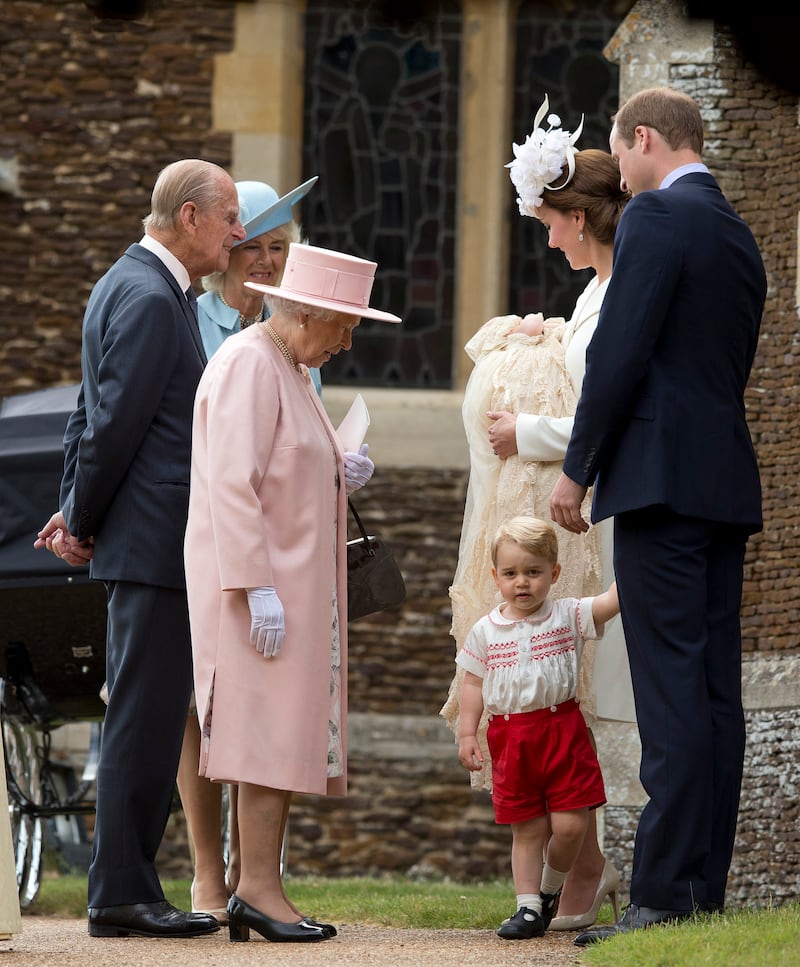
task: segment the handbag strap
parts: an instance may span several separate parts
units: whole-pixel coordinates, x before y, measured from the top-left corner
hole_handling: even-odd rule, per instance
[[[365,543],[365,547],[369,553],[373,553],[372,546],[370,542],[370,539],[358,513],[357,512],[354,505],[348,496],[348,505],[357,525],[363,539]]]

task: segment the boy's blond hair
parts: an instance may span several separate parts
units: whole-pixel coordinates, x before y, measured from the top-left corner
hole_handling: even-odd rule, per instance
[[[510,542],[518,544],[533,556],[545,558],[548,562],[555,565],[558,561],[558,539],[554,526],[541,519],[525,515],[519,515],[504,521],[496,530],[491,546],[491,555],[493,566],[497,564],[497,549],[501,543]]]

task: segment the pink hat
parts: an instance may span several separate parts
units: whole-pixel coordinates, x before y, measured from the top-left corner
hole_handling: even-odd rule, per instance
[[[263,293],[356,316],[400,324],[400,317],[368,306],[377,263],[334,251],[299,243],[290,243],[281,286],[273,286],[250,282],[243,283],[248,287]]]

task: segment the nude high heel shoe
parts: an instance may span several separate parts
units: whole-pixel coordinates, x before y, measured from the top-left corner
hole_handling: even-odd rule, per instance
[[[579,930],[590,926],[595,923],[600,908],[607,895],[610,899],[614,910],[614,917],[615,921],[619,919],[617,892],[621,882],[619,874],[607,859],[605,864],[591,909],[584,914],[559,916],[554,917],[549,925],[549,930]]]
[[[226,907],[204,910],[198,910],[195,905],[194,894],[195,883],[193,879],[190,888],[190,893],[192,913],[207,913],[216,919],[220,926],[224,926],[228,924],[228,913]]]

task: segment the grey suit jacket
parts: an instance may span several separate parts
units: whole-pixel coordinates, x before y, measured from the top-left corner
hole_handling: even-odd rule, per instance
[[[192,414],[195,393],[206,359],[192,311],[172,274],[155,254],[134,243],[94,286],[83,321],[82,379],[77,408],[70,417],[64,436],[65,466],[59,501],[71,533],[81,540],[94,536],[95,548],[90,573],[95,579],[128,581],[174,588],[184,588],[183,542],[188,510]]]

